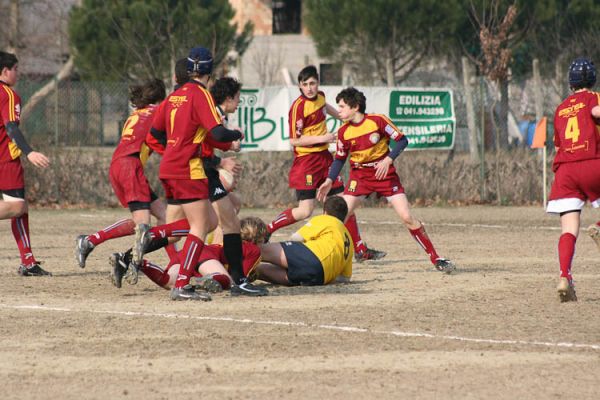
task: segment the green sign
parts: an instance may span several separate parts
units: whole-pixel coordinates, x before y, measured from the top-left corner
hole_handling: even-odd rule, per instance
[[[456,122],[454,111],[452,92],[448,90],[406,89],[408,90],[395,90],[390,93],[389,112],[390,118],[407,137],[409,141],[408,149],[451,149],[454,144]]]

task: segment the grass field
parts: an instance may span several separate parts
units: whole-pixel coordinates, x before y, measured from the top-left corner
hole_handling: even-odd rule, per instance
[[[55,276],[48,278],[24,278],[17,276],[18,253],[7,221],[0,223],[0,273],[3,283],[0,299],[0,399],[161,399],[184,398],[229,399],[594,399],[600,398],[600,267],[598,250],[588,236],[580,235],[573,269],[579,298],[577,303],[560,304],[556,295],[558,219],[544,215],[542,208],[480,207],[418,208],[414,213],[426,222],[431,237],[441,254],[455,260],[459,270],[449,277],[434,270],[424,254],[389,209],[359,209],[358,217],[363,236],[371,247],[389,251],[385,260],[355,265],[353,282],[344,286],[283,288],[267,285],[272,295],[264,298],[233,298],[226,294],[215,295],[212,303],[171,302],[167,292],[143,277],[137,285],[115,289],[108,280],[108,255],[129,245],[131,238],[109,241],[93,251],[84,270],[77,268],[73,254],[75,235],[92,232],[128,214],[122,210],[32,210],[30,217],[34,253]],[[244,210],[242,215],[256,215],[269,220],[278,210]],[[280,231],[272,240],[282,240],[293,232],[293,228]],[[584,210],[584,226],[593,222],[593,211]],[[162,264],[166,258],[161,251],[152,258]]]

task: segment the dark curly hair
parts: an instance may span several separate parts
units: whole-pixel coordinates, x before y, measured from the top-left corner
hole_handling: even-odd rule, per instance
[[[344,100],[344,103],[353,108],[358,106],[358,111],[365,114],[366,106],[366,99],[365,95],[354,87],[348,87],[340,92],[336,97],[336,103],[339,103],[340,100]]]
[[[227,98],[232,98],[241,90],[242,84],[234,78],[228,77],[222,77],[215,82],[211,88],[210,91],[217,105],[221,105]]]

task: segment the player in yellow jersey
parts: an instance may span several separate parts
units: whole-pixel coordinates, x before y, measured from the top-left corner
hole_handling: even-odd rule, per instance
[[[285,285],[322,285],[334,282],[346,282],[350,280],[352,273],[352,261],[354,253],[351,237],[343,222],[347,216],[348,208],[344,199],[338,196],[331,196],[324,202],[324,214],[312,218],[299,230],[293,234],[290,241],[275,243],[268,243],[261,246],[262,259],[266,262],[259,265],[256,270],[257,277],[268,282]]]

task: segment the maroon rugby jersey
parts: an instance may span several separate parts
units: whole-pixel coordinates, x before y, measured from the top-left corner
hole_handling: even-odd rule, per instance
[[[585,89],[573,93],[568,97],[557,107],[554,118],[554,141],[557,151],[553,165],[554,171],[561,163],[585,160],[589,159],[600,158],[600,129],[599,122],[594,119],[590,111],[600,103],[600,94]]]
[[[148,107],[134,110],[125,123],[121,135],[121,139],[114,152],[112,159],[113,161],[119,158],[139,154],[142,164],[145,164],[148,158],[151,153],[151,149],[145,144],[146,137],[150,130],[153,121],[153,117],[157,107],[156,105],[149,105]]]
[[[193,81],[185,84],[167,97],[156,113],[153,124],[153,129],[167,132],[167,143],[160,166],[159,177],[163,179],[202,179],[206,178],[199,151],[201,145],[209,131],[221,123],[221,119],[216,109],[212,96],[200,83]]]
[[[8,162],[16,159],[21,155],[21,151],[17,146],[10,138],[7,133],[6,126],[9,122],[14,122],[19,123],[20,119],[20,114],[21,100],[17,93],[10,87],[1,81],[0,82],[0,158],[0,163]]]

